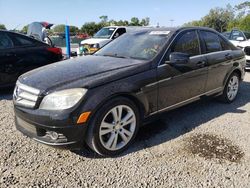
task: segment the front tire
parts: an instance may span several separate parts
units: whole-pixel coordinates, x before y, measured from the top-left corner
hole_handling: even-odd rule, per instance
[[[240,83],[239,75],[236,73],[232,73],[228,80],[227,81],[227,82],[224,89],[223,94],[220,96],[220,100],[223,102],[228,103],[232,103],[236,98],[237,97]]]
[[[112,99],[100,108],[94,116],[90,122],[86,140],[89,147],[94,151],[100,155],[105,156],[114,156],[119,154],[125,150],[131,143],[134,139],[139,128],[140,118],[138,109],[132,101],[126,98],[122,97],[117,97],[119,98]]]

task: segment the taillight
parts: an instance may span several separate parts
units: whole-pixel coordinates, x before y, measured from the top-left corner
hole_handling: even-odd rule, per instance
[[[63,49],[54,47],[50,47],[48,48],[47,49],[47,50],[53,53],[60,55],[62,54],[62,50]]]

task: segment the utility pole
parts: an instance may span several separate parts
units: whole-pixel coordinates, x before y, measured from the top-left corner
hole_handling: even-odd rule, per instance
[[[174,19],[170,19],[169,21],[171,22],[171,27],[173,27],[173,25]]]

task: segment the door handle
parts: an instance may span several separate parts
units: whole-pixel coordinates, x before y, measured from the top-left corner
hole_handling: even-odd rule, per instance
[[[233,56],[229,53],[228,52],[225,56],[226,59],[229,60],[233,59]]]
[[[200,61],[196,64],[198,68],[199,67],[202,68],[206,66],[206,62],[204,61]]]
[[[6,54],[7,57],[16,56],[16,54],[14,53],[10,53],[12,52]]]

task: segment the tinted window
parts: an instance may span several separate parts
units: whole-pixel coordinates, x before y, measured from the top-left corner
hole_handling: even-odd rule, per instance
[[[126,29],[124,28],[119,28],[114,35],[113,38],[116,38],[125,33],[126,33]]]
[[[7,34],[5,33],[0,32],[0,49],[4,49],[13,47],[13,44],[11,40]]]
[[[228,45],[228,41],[227,43],[222,37],[219,37],[222,49],[223,50],[231,50],[231,48],[229,44]]]
[[[199,55],[200,53],[199,41],[198,37],[196,33],[196,31],[190,31],[185,33],[176,41],[176,43],[172,46],[171,51],[172,52],[180,52],[189,54],[191,56]]]
[[[34,42],[33,41],[28,39],[28,38],[20,36],[14,35],[12,35],[12,37],[14,40],[14,45],[17,46],[29,46],[34,44]]]
[[[212,32],[206,31],[201,31],[201,35],[203,38],[205,42],[206,52],[207,53],[215,52],[220,51],[221,51],[222,47],[221,46],[220,40],[218,35]]]

